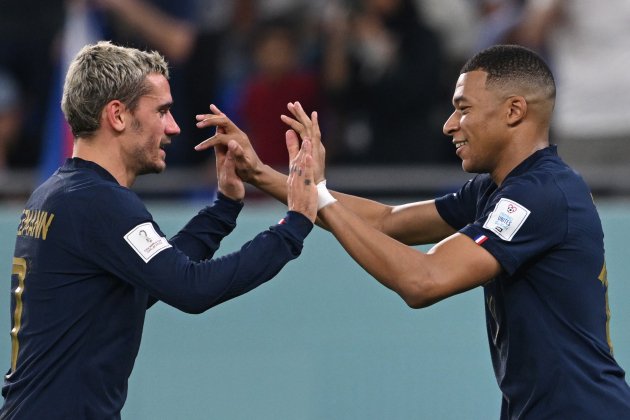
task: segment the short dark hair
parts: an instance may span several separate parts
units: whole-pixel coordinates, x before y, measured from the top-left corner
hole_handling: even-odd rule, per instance
[[[547,99],[555,100],[556,88],[553,75],[548,65],[537,53],[527,48],[516,45],[495,45],[479,52],[467,61],[461,69],[460,74],[478,70],[488,73],[486,84],[490,86],[516,85],[543,93]]]

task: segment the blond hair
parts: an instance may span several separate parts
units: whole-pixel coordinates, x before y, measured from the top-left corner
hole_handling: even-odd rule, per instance
[[[82,48],[69,66],[65,81],[61,106],[66,119],[71,127],[74,137],[89,137],[100,127],[100,116],[104,106],[112,100],[121,100],[132,112],[137,105],[139,98],[149,92],[150,88],[146,81],[146,76],[150,74],[160,74],[169,79],[168,63],[162,55],[154,51],[149,52],[115,45],[107,41],[102,41],[92,45],[88,45]]]

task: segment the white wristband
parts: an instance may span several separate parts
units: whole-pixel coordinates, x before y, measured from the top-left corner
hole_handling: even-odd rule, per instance
[[[326,179],[317,184],[318,200],[318,210],[320,210],[326,206],[333,203],[337,201],[328,190],[326,186]]]

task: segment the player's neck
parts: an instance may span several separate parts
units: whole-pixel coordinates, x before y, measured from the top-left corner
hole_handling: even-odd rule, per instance
[[[504,153],[503,158],[499,160],[500,163],[490,174],[494,182],[499,186],[501,185],[510,172],[532,155],[538,151],[543,149],[549,146],[548,137],[540,137],[538,141],[516,142],[513,143],[514,146],[506,153]]]
[[[116,180],[120,185],[129,188],[135,180],[135,176],[130,174],[126,169],[121,154],[117,148],[112,143],[114,142],[101,141],[97,138],[84,139],[78,138],[74,144],[72,157],[74,157],[93,162],[97,164],[109,172]]]

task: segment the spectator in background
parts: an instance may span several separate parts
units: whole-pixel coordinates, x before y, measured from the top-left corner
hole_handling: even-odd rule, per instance
[[[57,45],[57,37],[62,27],[64,15],[63,0],[25,0],[18,2],[3,2],[0,17],[0,67],[4,73],[0,96],[14,105],[5,102],[5,108],[2,113],[3,137],[13,137],[13,148],[4,150],[6,154],[3,164],[10,167],[32,167],[37,164],[40,153],[42,129],[53,69],[55,52]],[[17,112],[14,106],[19,103],[21,111]]]
[[[303,97],[303,92],[310,97],[315,87],[294,90],[295,80],[292,76],[299,72],[299,57],[289,57],[299,52],[299,41],[291,39],[286,42],[276,35],[283,32],[270,30],[275,24],[275,20],[260,31],[256,29],[261,19],[291,10],[291,3],[276,6],[256,0],[236,0],[230,3],[213,0],[189,0],[174,2],[167,0],[91,0],[105,12],[109,38],[117,43],[143,49],[156,49],[164,54],[172,64],[171,86],[178,101],[173,110],[175,117],[182,121],[194,114],[207,111],[209,102],[216,103],[240,117],[248,117],[244,123],[256,131],[259,126],[263,134],[268,127],[278,126],[271,134],[260,138],[278,138],[283,147],[284,127],[278,116],[284,111],[287,102],[298,97],[306,103],[318,104]],[[190,122],[181,124],[182,133],[180,142],[170,151],[169,162],[174,165],[187,165],[200,163],[207,158],[193,151],[198,134]],[[269,157],[269,164],[286,165],[287,156],[284,147],[269,148],[280,158]],[[266,95],[263,84],[272,79],[281,84],[281,89],[275,87],[272,95]],[[281,48],[285,51],[274,57],[277,48]],[[256,49],[252,50],[252,40],[256,40]],[[302,16],[298,16],[295,24],[299,25]],[[287,58],[282,63],[275,58]],[[274,117],[265,121],[272,112]],[[260,34],[265,40],[256,39]],[[257,91],[252,98],[252,90]]]
[[[529,47],[546,57],[556,74],[561,93],[558,97],[552,128],[555,142],[561,146],[565,159],[579,169],[585,166],[607,164],[624,164],[630,149],[630,119],[625,108],[619,106],[619,98],[630,97],[630,82],[626,70],[630,64],[630,2],[623,0],[610,0],[605,6],[594,0],[484,0],[480,2],[482,12],[480,48],[497,43],[513,43]]]
[[[284,19],[277,18],[260,24],[254,35],[253,55],[255,68],[253,73],[245,82],[239,109],[243,125],[253,137],[257,151],[263,161],[274,167],[286,167],[288,156],[284,146],[284,134],[287,126],[280,120],[280,115],[285,112],[287,103],[297,98],[309,109],[321,109],[319,97],[319,85],[316,72],[309,68],[305,68],[301,60],[301,40],[300,33],[292,19],[288,16]]]
[[[414,0],[367,0],[352,10],[346,10],[338,3],[328,11],[324,25],[323,77],[329,101],[338,119],[334,133],[327,138],[338,138],[342,145],[329,140],[330,148],[343,150],[344,161],[377,163],[436,162],[451,158],[448,142],[434,141],[443,136],[434,120],[438,117],[440,102],[445,102],[449,95],[441,87],[440,72],[443,60],[443,52],[440,39],[422,20]],[[439,119],[446,118],[447,111]]]
[[[479,31],[477,39],[473,49],[478,51],[493,45],[508,43],[511,36],[517,26],[523,15],[523,9],[524,5],[527,0],[476,0],[479,25]]]
[[[528,47],[550,60],[547,42],[548,36],[560,15],[563,0],[478,0],[479,23],[480,31],[475,50],[480,50],[496,44],[516,44]]]
[[[187,61],[194,46],[196,31],[194,23],[194,0],[180,0],[176,2],[160,0],[93,0],[94,3],[104,11],[107,18],[108,35],[115,37],[126,43],[144,49],[157,49],[169,59],[172,66],[177,66]]]
[[[5,173],[9,165],[9,154],[17,139],[22,121],[22,115],[19,90],[16,81],[6,72],[0,68],[0,181],[5,181]]]
[[[593,0],[574,0],[568,1],[556,0],[563,12],[549,25],[547,41],[560,88],[554,124],[554,133],[568,162],[572,163],[579,169],[588,164],[610,165],[616,164],[626,167],[630,150],[630,115],[623,104],[624,100],[630,96],[630,81],[627,70],[630,65],[630,3],[626,0],[610,0],[604,3]]]
[[[186,119],[198,112],[192,105],[189,92],[197,86],[203,84],[213,85],[213,81],[206,78],[199,80],[190,80],[188,73],[190,68],[195,66],[194,58],[197,41],[199,35],[196,23],[197,0],[89,0],[103,12],[105,34],[104,38],[111,40],[117,44],[147,50],[158,50],[168,59],[171,66],[171,85],[174,96],[179,99],[172,112],[177,120],[184,121],[181,125],[181,140],[175,143],[169,153],[169,163],[174,166],[197,163],[203,158],[192,151],[195,136],[193,121],[189,124],[185,123]]]
[[[237,117],[239,100],[244,82],[250,75],[253,67],[250,43],[254,29],[257,23],[259,10],[256,0],[236,0],[229,2],[221,0],[196,0],[199,14],[198,18],[199,32],[194,52],[193,65],[189,67],[189,87],[187,91],[196,111],[208,110],[209,101],[217,104]],[[202,79],[205,83],[194,83]]]
[[[515,28],[510,34],[508,41],[522,45],[541,53],[549,55],[547,40],[555,24],[560,22],[561,18],[564,0],[525,0],[523,4],[520,18]]]

